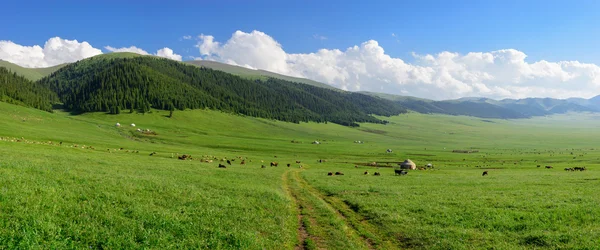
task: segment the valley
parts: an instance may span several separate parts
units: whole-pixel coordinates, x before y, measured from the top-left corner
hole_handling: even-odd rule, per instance
[[[59,111],[52,113],[0,102],[0,150],[2,154],[0,204],[1,244],[10,248],[54,247],[59,248],[159,248],[264,249],[309,249],[330,248],[373,249],[452,249],[497,247],[506,248],[549,248],[594,247],[599,237],[597,199],[599,152],[595,146],[597,115],[572,114],[530,119],[484,121],[478,118],[410,113],[389,118],[389,124],[363,124],[357,128],[321,123],[290,123],[205,110],[176,111],[170,119],[165,111],[154,110],[145,114],[120,114],[90,113],[75,115]],[[419,166],[432,163],[435,169],[410,171],[406,176],[395,176],[390,162],[398,162],[409,158]],[[562,168],[585,165],[586,171],[569,172]],[[476,149],[480,152],[470,154],[452,153],[456,149]],[[216,168],[223,158],[233,160],[225,169]],[[140,134],[136,128],[153,130],[157,135]],[[176,155],[191,154],[192,160],[178,160]],[[372,162],[382,162],[376,167],[363,166]],[[345,173],[339,176],[327,176],[332,171]],[[277,167],[268,166],[270,162],[279,162]],[[246,164],[240,165],[240,158],[246,159]]]

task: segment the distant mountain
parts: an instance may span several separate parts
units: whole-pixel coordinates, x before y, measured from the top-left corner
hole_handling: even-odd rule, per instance
[[[213,61],[203,60],[196,60],[192,61],[186,61],[185,63],[197,66],[209,68],[216,70],[223,71],[232,74],[237,75],[241,77],[253,80],[267,80],[271,78],[279,79],[288,81],[293,82],[301,83],[323,88],[338,90],[338,89],[330,85],[323,83],[304,78],[293,77],[262,70],[255,70],[243,67],[226,64]]]
[[[65,66],[67,64],[63,64],[51,67],[45,68],[28,68],[22,67],[16,64],[1,60],[0,61],[0,66],[5,68],[32,81],[35,81],[40,79],[43,77],[48,75]]]
[[[571,112],[600,112],[600,95],[589,99],[579,98],[560,99],[546,98],[506,99],[500,100],[478,97],[466,97],[454,100],[437,101],[413,97],[371,92],[352,93],[340,90],[329,85],[308,79],[287,76],[262,70],[256,70],[212,61],[196,60],[183,63],[204,69],[210,69],[238,76],[247,83],[251,82],[255,84],[261,83],[263,87],[276,88],[292,96],[296,103],[294,104],[304,108],[294,111],[294,115],[285,114],[273,115],[271,111],[258,111],[265,108],[272,108],[259,105],[243,111],[225,107],[238,104],[223,104],[214,108],[243,113],[249,113],[255,116],[294,121],[304,120],[331,121],[335,120],[342,124],[352,124],[356,121],[377,121],[365,114],[388,115],[402,113],[407,109],[422,113],[432,113],[506,119],[524,118]],[[204,101],[211,103],[228,102],[234,101],[233,99],[221,100],[225,95],[209,96],[216,93],[209,94],[197,92],[197,87],[189,86],[194,79],[186,78],[185,82],[182,76],[174,76],[173,72],[165,72],[142,63],[134,71],[127,74],[144,76],[151,75],[165,77],[162,81],[171,82],[174,88],[184,92],[191,99],[184,101],[184,96],[176,97],[175,93],[168,94],[170,90],[157,91],[154,95],[171,95],[166,99],[154,98],[154,103],[148,103],[148,99],[141,103],[129,104],[119,103],[118,108],[133,106],[136,110],[150,105],[155,108],[208,107]],[[70,77],[92,77],[103,67],[113,66],[105,61],[140,58],[159,58],[154,56],[144,56],[133,53],[109,53],[82,60],[80,65],[87,65],[98,60],[102,62],[91,67],[92,71],[80,72],[86,68],[79,66],[69,72],[83,75],[70,75]],[[30,80],[38,80],[71,64],[65,64],[47,68],[30,69],[0,60],[0,67],[4,67]],[[82,111],[111,111],[108,103],[97,104],[102,108],[94,107],[82,103],[74,104],[70,108]],[[315,93],[320,93],[321,89],[339,92],[345,101],[332,104],[331,93],[329,92],[315,99]],[[315,103],[328,102],[326,106],[347,105],[349,108],[338,111],[317,108]],[[296,91],[310,91],[312,104],[298,98]],[[78,89],[78,85],[63,76],[58,77],[62,83],[69,82],[69,86]],[[348,119],[339,117],[347,116],[346,112],[355,112],[357,109],[360,114]],[[129,78],[119,72],[111,72],[117,80]],[[52,86],[57,90],[66,91],[65,86]],[[71,93],[72,98],[79,100],[80,93]],[[192,101],[195,98],[202,98],[203,102]],[[63,94],[59,91],[60,98],[66,98]],[[306,85],[317,88],[306,89]],[[315,110],[319,110],[319,115],[315,115]],[[197,97],[189,93],[198,93]],[[303,109],[309,107],[310,112]],[[41,81],[49,84],[48,80]],[[215,86],[216,90],[222,86]],[[305,111],[309,113],[299,114]]]
[[[77,113],[86,112],[99,112],[119,113],[124,111],[135,112],[148,112],[151,108],[167,110],[200,109],[207,108],[245,115],[294,122],[331,122],[348,126],[358,126],[357,122],[385,123],[372,115],[389,116],[407,112],[402,106],[391,101],[362,94],[322,88],[268,77],[266,81],[255,81],[205,67],[199,67],[171,60],[149,56],[131,56],[127,54],[111,53],[89,58],[66,66],[39,81],[40,84],[56,92],[65,108]]]
[[[454,100],[436,101],[411,97],[367,92],[363,93],[383,98],[393,101],[405,107],[410,110],[421,113],[432,113],[454,115],[462,115],[486,118],[515,119],[520,118],[526,118],[534,116],[541,116],[555,114],[561,114],[571,112],[600,112],[600,96],[589,99],[577,98],[572,98],[564,100],[560,99],[546,98],[507,99],[499,100],[495,100],[487,98],[477,97],[466,97]]]

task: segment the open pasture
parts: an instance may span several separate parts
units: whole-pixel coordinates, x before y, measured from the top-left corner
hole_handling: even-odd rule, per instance
[[[389,125],[363,124],[357,129],[337,125],[308,123],[296,124],[230,115],[212,111],[176,111],[172,118],[166,118],[167,113],[106,115],[97,113],[73,116],[60,112],[52,114],[0,102],[0,245],[7,248],[157,248],[262,249],[478,249],[485,248],[508,249],[538,248],[557,249],[593,249],[600,245],[600,187],[600,157],[598,115],[575,114],[522,120],[485,120],[468,117],[410,114],[387,118]],[[393,165],[408,158],[420,166],[432,162],[434,169],[410,171],[406,176],[394,176]],[[586,166],[586,171],[567,171],[563,169]],[[142,134],[136,128],[152,130],[157,134]],[[453,153],[452,150],[478,150],[474,153]],[[177,160],[183,154],[191,155],[193,160]],[[341,172],[345,175],[328,176],[327,172]],[[374,161],[378,166],[366,166]]]

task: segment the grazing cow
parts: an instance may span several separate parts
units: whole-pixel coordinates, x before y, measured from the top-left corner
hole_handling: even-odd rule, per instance
[[[367,170],[366,172],[365,170],[364,175],[368,175],[369,174]]]
[[[297,160],[296,163],[299,164],[302,162]]]
[[[156,152],[152,152],[151,154],[150,152],[150,156],[152,156],[156,154]]]
[[[574,172],[575,170],[578,171],[584,171],[587,169],[584,167],[577,167],[573,168]]]
[[[245,160],[242,160],[240,164],[240,165],[244,165],[245,164]]]
[[[231,165],[231,161],[229,160],[225,161],[229,164],[227,165]]]
[[[266,168],[266,166],[262,165],[261,164],[261,168]]]
[[[335,175],[345,175],[341,172],[335,172]]]
[[[552,169],[554,167],[550,166],[545,166],[546,169]]]
[[[408,172],[404,170],[396,170],[398,169],[394,170],[396,176],[397,175],[406,175]]]
[[[221,164],[220,165],[219,163],[218,168],[227,168],[225,165]]]
[[[537,168],[540,168],[541,166],[542,165],[537,165]]]
[[[276,162],[271,162],[270,165],[272,167],[277,167],[278,165],[278,163]]]
[[[488,171],[484,171],[482,175],[483,176],[484,176],[488,175]]]
[[[292,165],[288,163],[287,166],[288,167],[290,167]]]
[[[374,172],[374,176],[380,176],[380,173],[378,172]]]
[[[356,166],[355,164],[355,168],[358,168],[357,164]]]
[[[576,168],[577,170],[577,166],[575,169],[573,168],[566,168],[563,170],[568,171],[574,171]]]
[[[334,174],[332,172],[327,172],[329,173],[326,175],[331,176]]]

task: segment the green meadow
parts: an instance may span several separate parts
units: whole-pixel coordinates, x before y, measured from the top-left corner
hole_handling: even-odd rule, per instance
[[[208,110],[176,111],[170,119],[167,111],[112,115],[94,112],[75,116],[59,111],[51,113],[0,102],[0,248],[11,249],[397,249],[598,249],[600,245],[600,150],[598,146],[600,115],[573,114],[518,120],[504,120],[410,113],[388,118],[389,124],[366,124],[353,128],[332,124],[303,123],[297,124],[234,115]],[[419,166],[431,163],[434,169],[412,170],[405,176],[394,176],[393,165],[409,158]],[[585,167],[586,171],[564,171],[566,167]],[[452,150],[478,150],[473,153],[453,153]],[[192,160],[178,160],[182,154],[192,155]],[[328,172],[341,172],[345,175],[327,176]],[[136,129],[150,129],[151,133],[140,133]]]

